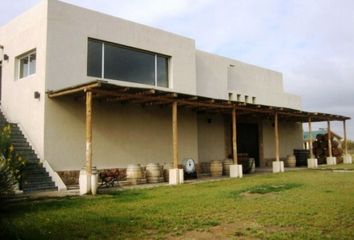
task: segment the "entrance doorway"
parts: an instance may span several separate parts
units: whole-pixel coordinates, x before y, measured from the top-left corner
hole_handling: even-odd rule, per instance
[[[256,124],[244,123],[240,123],[238,124],[237,125],[237,141],[238,153],[248,153],[248,156],[255,159],[256,166],[259,167],[259,138],[258,125]]]

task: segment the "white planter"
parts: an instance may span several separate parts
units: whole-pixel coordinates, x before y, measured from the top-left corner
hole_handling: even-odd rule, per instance
[[[284,162],[282,161],[273,161],[272,166],[273,164],[273,173],[280,173],[284,172]]]
[[[87,175],[86,170],[82,169],[81,171],[80,169],[79,183],[80,191],[80,195],[82,195],[90,193],[91,189],[91,175]]]
[[[318,160],[315,158],[311,158],[307,159],[307,164],[308,168],[317,168],[318,166]]]
[[[242,178],[243,176],[243,172],[242,165],[241,165],[233,164],[235,165],[230,165],[230,178]]]
[[[184,182],[184,176],[183,169],[169,169],[169,184],[172,185],[183,184]]]
[[[98,176],[97,171],[95,174],[94,172],[91,176],[91,191],[92,195],[96,195],[97,194],[98,182]]]
[[[343,159],[343,163],[346,164],[352,164],[352,156],[348,154],[344,156]]]
[[[327,157],[326,159],[327,165],[336,165],[336,157]]]

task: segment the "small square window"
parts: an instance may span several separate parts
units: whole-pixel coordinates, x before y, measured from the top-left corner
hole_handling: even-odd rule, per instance
[[[18,77],[19,79],[24,78],[28,76],[32,75],[36,73],[36,52],[32,52],[30,53],[25,55],[18,58],[18,70],[19,68]]]

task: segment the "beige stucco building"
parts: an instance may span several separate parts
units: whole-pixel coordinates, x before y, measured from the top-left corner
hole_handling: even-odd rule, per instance
[[[281,73],[195,49],[195,40],[161,30],[53,0],[44,1],[0,28],[0,43],[3,47],[3,52],[8,58],[1,63],[1,109],[10,122],[17,122],[40,159],[55,171],[80,170],[85,164],[85,103],[82,98],[67,96],[60,98],[49,98],[47,92],[54,91],[98,80],[109,84],[132,89],[153,89],[158,91],[214,100],[255,106],[260,105],[288,109],[301,110],[301,98],[284,91]],[[172,159],[171,108],[165,104],[155,104],[151,106],[144,102],[113,99],[97,100],[93,100],[93,164],[99,168],[123,168],[132,163],[146,164],[151,162],[170,163]],[[229,114],[203,110],[202,108],[185,107],[179,109],[178,121],[179,149],[179,163],[189,157],[200,163],[216,159],[224,159],[232,154],[230,124]],[[266,166],[267,160],[275,158],[274,135],[274,126],[272,118],[244,114],[238,116],[238,152],[248,152],[249,156],[256,158],[257,166]],[[302,148],[302,124],[296,121],[279,121],[280,157],[284,158],[296,148]]]

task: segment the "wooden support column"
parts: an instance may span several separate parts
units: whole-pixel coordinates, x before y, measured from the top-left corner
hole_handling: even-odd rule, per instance
[[[279,146],[279,139],[278,122],[278,112],[275,112],[274,124],[275,138],[275,149],[276,161],[280,162]]]
[[[172,104],[172,133],[173,151],[173,166],[176,170],[178,167],[178,135],[177,116],[177,103],[175,100]]]
[[[310,116],[309,119],[308,123],[309,131],[309,146],[310,154],[310,158],[313,159],[313,144],[312,133],[311,118]]]
[[[332,157],[332,148],[331,135],[331,131],[330,122],[328,119],[327,123],[328,127],[328,143],[329,157]]]
[[[349,155],[348,154],[347,138],[346,124],[346,120],[343,120],[343,128],[344,142],[344,146],[345,156]]]
[[[236,107],[234,104],[232,111],[232,137],[233,155],[233,164],[236,165],[238,164],[237,147],[237,124],[236,111]]]
[[[91,175],[92,173],[92,92],[90,91],[86,91],[86,171],[88,175]]]

